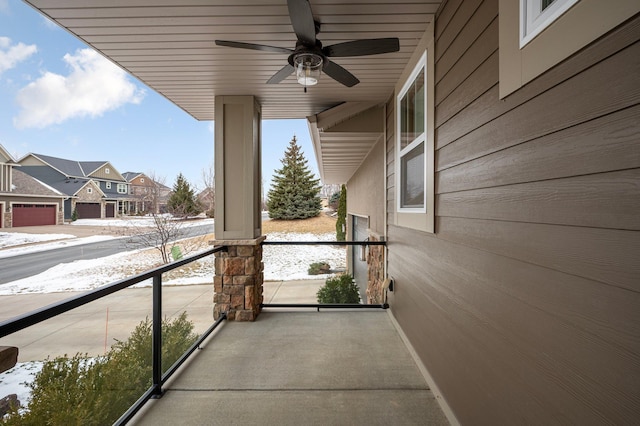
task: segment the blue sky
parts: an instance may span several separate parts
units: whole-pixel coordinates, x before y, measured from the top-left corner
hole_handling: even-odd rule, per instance
[[[193,186],[203,188],[202,172],[213,165],[213,122],[199,122],[170,102],[90,49],[82,42],[45,18],[29,6],[17,0],[0,0],[0,144],[17,159],[31,152],[81,161],[109,161],[121,173],[129,171],[152,173],[165,179],[165,184],[172,186],[178,173],[182,172]],[[313,172],[318,172],[306,120],[264,120],[263,125],[263,180],[266,194],[269,188],[273,171],[281,166],[280,160],[291,138],[295,134]]]

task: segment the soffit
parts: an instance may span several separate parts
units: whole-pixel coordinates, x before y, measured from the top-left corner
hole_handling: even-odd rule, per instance
[[[286,63],[287,55],[221,47],[214,45],[216,39],[230,40],[294,48],[296,39],[289,18],[286,0],[154,0],[24,0],[159,93],[199,120],[214,120],[214,96],[219,95],[255,95],[262,106],[263,119],[302,118],[314,115],[345,102],[367,102],[382,103],[389,97],[405,65],[439,6],[441,1],[404,0],[400,3],[393,1],[365,1],[311,0],[312,11],[322,25],[318,37],[325,46],[346,41],[369,38],[398,37],[400,41],[400,52],[374,56],[337,58],[335,62],[351,71],[362,82],[349,89],[323,75],[318,85],[310,88],[306,94],[292,75],[278,85],[266,85],[266,81]]]
[[[309,127],[322,181],[326,184],[337,183],[337,184],[346,183],[353,175],[363,162],[375,144],[383,138],[384,109],[383,105],[364,102],[348,102],[308,118]]]

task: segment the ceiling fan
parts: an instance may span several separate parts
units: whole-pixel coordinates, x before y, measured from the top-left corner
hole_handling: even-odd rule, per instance
[[[391,38],[365,39],[339,43],[324,47],[316,37],[320,30],[320,23],[314,20],[309,0],[287,0],[290,19],[297,38],[295,49],[241,42],[219,40],[215,40],[216,45],[237,48],[269,52],[289,54],[288,63],[268,80],[266,84],[276,84],[281,82],[295,71],[298,83],[305,87],[317,84],[321,71],[345,86],[352,87],[359,83],[358,79],[347,70],[329,59],[337,57],[363,56],[395,52],[399,50],[399,38]]]

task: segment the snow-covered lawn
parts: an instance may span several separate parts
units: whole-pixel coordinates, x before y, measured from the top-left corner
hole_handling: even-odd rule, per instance
[[[70,224],[74,226],[97,226],[109,228],[132,227],[154,227],[154,218],[151,216],[128,216],[123,218],[105,219],[78,219]],[[214,219],[192,219],[184,220],[177,218],[176,221],[180,221],[180,226],[183,227],[205,225],[209,224],[213,226]]]
[[[156,249],[148,249],[125,252],[94,260],[80,260],[56,266],[38,275],[5,284],[0,285],[0,295],[91,290],[158,265],[159,255]],[[309,279],[325,279],[327,275],[308,276],[307,269],[312,262],[328,262],[333,270],[346,268],[346,252],[344,247],[324,246],[272,246],[268,245],[263,248],[264,280],[271,281]],[[20,363],[8,372],[0,374],[0,398],[12,393],[17,393],[19,399],[23,404],[28,401],[30,392],[27,383],[32,381],[35,374],[40,370],[42,363],[36,362]],[[163,283],[167,285],[185,285],[211,282],[214,274],[214,257],[208,257],[196,263],[174,271],[163,278]],[[269,241],[330,241],[336,239],[333,233],[323,234],[274,233],[266,235]],[[82,238],[70,237],[62,242],[39,244],[27,247],[32,251],[54,249],[58,244],[75,242],[79,244],[105,237],[101,236]],[[43,236],[28,234],[20,235],[33,235],[31,242],[46,241]],[[0,251],[0,255],[6,251],[26,249],[28,248],[16,248]],[[150,281],[138,286],[151,285]],[[6,234],[2,232],[0,239]]]
[[[0,250],[0,258],[3,258],[53,249],[97,242],[116,238],[115,237],[106,235],[100,235],[78,238],[72,235],[60,234],[33,234],[11,233],[0,233]],[[55,242],[45,243],[41,242],[50,240],[56,240]],[[48,239],[49,236],[56,236],[59,238],[54,238]],[[32,244],[34,243],[43,243],[41,244]]]

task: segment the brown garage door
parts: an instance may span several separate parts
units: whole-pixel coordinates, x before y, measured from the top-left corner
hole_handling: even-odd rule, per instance
[[[15,204],[12,206],[13,218],[13,227],[48,225],[56,225],[56,206],[54,205]]]
[[[82,219],[97,218],[101,217],[100,207],[100,203],[76,203],[76,209],[78,214],[78,218]]]

